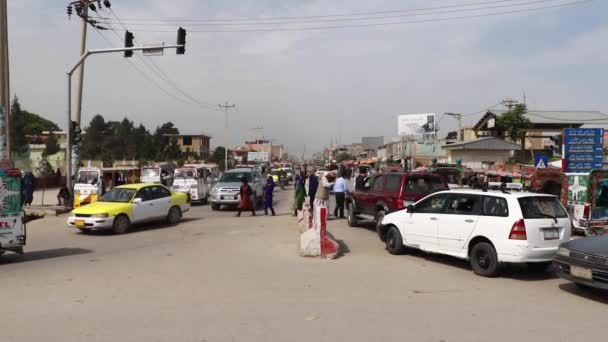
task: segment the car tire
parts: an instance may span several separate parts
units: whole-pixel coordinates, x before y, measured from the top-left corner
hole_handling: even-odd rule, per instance
[[[122,234],[126,233],[129,229],[131,225],[131,224],[130,220],[128,216],[123,214],[119,214],[121,215],[116,216],[113,223],[112,230],[115,234]]]
[[[172,206],[174,207],[171,207],[167,215],[166,221],[171,225],[175,225],[175,224],[179,223],[180,220],[182,216],[182,213],[180,208],[176,206]]]
[[[548,272],[548,271],[552,265],[552,262],[536,262],[532,263],[527,263],[527,267],[531,272],[538,273],[544,273]]]
[[[385,210],[381,210],[376,214],[375,219],[375,228],[378,235],[381,241],[385,242],[386,228],[381,225],[382,221],[386,214]]]
[[[401,234],[397,227],[391,226],[386,233],[385,238],[386,248],[389,253],[395,255],[399,255],[405,253],[405,248]]]
[[[347,207],[348,212],[347,217],[347,222],[350,227],[356,227],[358,224],[358,219],[355,211],[355,207],[353,203],[352,202],[348,204],[348,209]]]
[[[216,211],[220,209],[220,205],[218,204],[212,203],[211,205],[211,209],[214,211]]]
[[[496,252],[494,247],[489,243],[485,242],[481,242],[474,245],[471,251],[470,256],[470,264],[472,268],[474,273],[480,276],[487,277],[494,277],[498,275],[500,270],[500,265],[498,261]]]

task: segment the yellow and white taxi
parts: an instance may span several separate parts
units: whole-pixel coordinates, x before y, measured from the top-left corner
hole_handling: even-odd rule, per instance
[[[187,194],[171,192],[167,187],[159,184],[130,184],[116,187],[112,189],[95,202],[75,209],[71,213],[67,222],[68,226],[82,231],[103,230],[111,230],[115,233],[120,234],[127,232],[133,223],[138,223],[164,219],[171,224],[179,223],[183,213],[191,209]]]

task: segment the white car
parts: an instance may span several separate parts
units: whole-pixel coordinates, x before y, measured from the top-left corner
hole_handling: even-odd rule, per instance
[[[407,246],[429,252],[449,255],[469,260],[473,271],[479,275],[489,277],[498,275],[502,263],[528,263],[530,268],[545,269],[549,266],[560,244],[570,240],[572,228],[570,219],[565,209],[556,196],[525,192],[491,191],[461,189],[434,193],[403,210],[389,214],[381,221],[387,249],[392,254],[402,254]]]

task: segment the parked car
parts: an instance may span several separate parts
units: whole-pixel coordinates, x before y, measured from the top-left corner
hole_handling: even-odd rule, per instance
[[[570,240],[572,228],[570,218],[557,196],[524,192],[468,190],[441,191],[428,196],[403,210],[387,215],[381,224],[386,231],[386,248],[392,254],[402,254],[408,246],[429,252],[449,255],[469,260],[473,270],[477,275],[489,277],[499,275],[501,263],[527,263],[531,269],[545,269],[549,266],[561,243]]]
[[[212,210],[219,210],[222,205],[234,207],[238,206],[240,199],[240,187],[243,178],[246,178],[253,191],[254,202],[258,204],[262,202],[265,183],[265,179],[257,169],[253,168],[239,168],[226,171],[212,189],[209,201],[211,205]]]
[[[177,224],[184,213],[190,209],[188,194],[171,192],[168,188],[160,184],[130,184],[116,187],[112,189],[95,202],[75,209],[71,213],[67,221],[69,227],[76,228],[84,232],[96,230],[111,230],[118,235],[127,232],[132,224],[161,219],[165,219],[170,224]]]
[[[447,182],[439,175],[418,172],[414,173],[393,172],[367,178],[365,185],[365,190],[357,191],[353,192],[347,199],[348,216],[347,217],[348,223],[351,227],[357,226],[360,218],[364,218],[374,220],[376,224],[376,229],[381,240],[384,240],[385,231],[380,224],[385,215],[395,211],[403,209],[418,200],[430,194],[435,192],[449,189]]]
[[[582,287],[590,287],[608,290],[608,235],[603,235],[596,237],[590,237],[566,242],[560,246],[553,261],[558,275],[562,278],[569,280]]]

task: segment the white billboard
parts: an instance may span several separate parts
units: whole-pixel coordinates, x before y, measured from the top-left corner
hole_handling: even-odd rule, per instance
[[[416,139],[426,139],[434,137],[435,131],[435,113],[428,113],[424,114],[411,114],[399,115],[398,120],[398,133],[400,136],[404,136]]]
[[[270,160],[270,154],[267,152],[248,152],[247,159],[248,162],[269,162]]]

